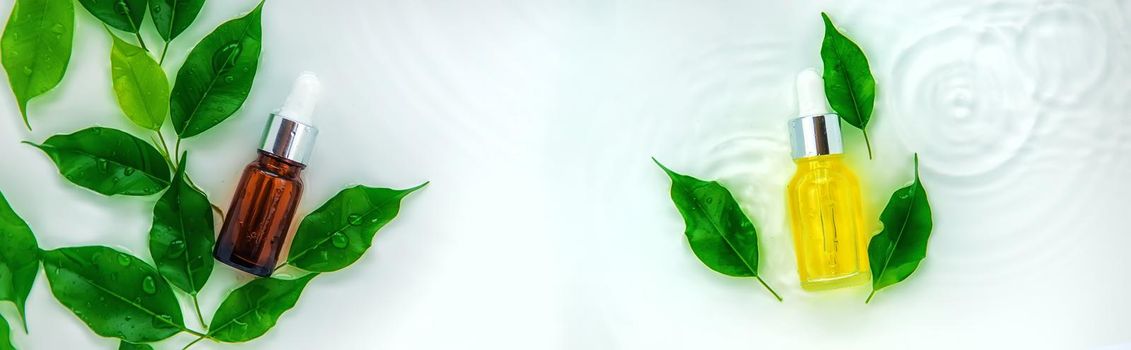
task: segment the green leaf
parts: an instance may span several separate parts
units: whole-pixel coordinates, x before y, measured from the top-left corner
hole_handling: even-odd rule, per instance
[[[74,8],[70,0],[17,0],[0,39],[0,59],[8,76],[9,81],[25,124],[30,129],[27,113],[27,105],[28,101],[47,92],[57,86],[64,76],[71,54],[74,29]]]
[[[674,172],[653,158],[653,161],[672,179],[671,198],[686,223],[685,234],[695,255],[712,270],[729,276],[740,277],[754,277],[781,302],[780,296],[762,280],[758,273],[759,254],[756,228],[742,211],[738,204],[729,191],[716,181],[709,182]]]
[[[205,0],[150,0],[149,3],[150,14],[156,29],[161,38],[167,42],[172,40],[185,30],[196,18],[204,4]]]
[[[833,24],[827,14],[822,13],[825,26],[825,33],[821,51],[821,55],[824,67],[824,81],[825,91],[830,105],[843,120],[863,131],[870,158],[872,152],[867,136],[866,127],[873,111],[875,96],[875,83],[866,58],[862,50],[851,40],[838,31]]]
[[[260,3],[255,9],[245,16],[222,24],[193,48],[178,72],[170,101],[172,122],[180,138],[189,138],[207,130],[228,118],[239,109],[249,94],[257,69],[261,47],[261,10],[264,3]]]
[[[103,246],[61,248],[43,253],[44,268],[53,294],[57,300],[70,310],[97,334],[107,337],[114,337],[134,343],[145,343],[165,339],[184,329],[180,306],[170,287],[154,268],[134,256]]]
[[[118,130],[100,127],[92,127],[67,135],[56,135],[49,138],[41,145],[26,142],[40,149],[50,157],[64,177],[73,183],[105,195],[148,195],[156,193],[169,185],[169,168],[157,150],[144,141]]]
[[[79,0],[79,2],[90,13],[104,23],[114,28],[131,33],[138,33],[144,16],[147,0]]]
[[[211,254],[215,241],[213,216],[210,202],[205,195],[189,183],[185,172],[188,155],[182,156],[180,165],[169,188],[156,203],[153,212],[153,222],[150,232],[150,250],[159,272],[174,286],[190,294],[197,294],[208,279],[215,264]]]
[[[272,278],[261,278],[253,280],[230,293],[217,310],[210,325],[208,336],[216,340],[226,342],[242,342],[254,339],[264,334],[275,325],[279,317],[286,311],[293,307],[307,283],[318,274],[310,274],[294,280],[284,280]]]
[[[0,350],[15,350],[15,347],[11,344],[10,337],[10,328],[8,323],[4,317],[0,314]]]
[[[933,226],[928,198],[919,178],[917,155],[915,161],[915,178],[911,185],[899,189],[894,192],[880,217],[884,229],[872,238],[868,248],[870,264],[873,275],[873,290],[865,302],[870,301],[878,290],[902,281],[911,275],[925,257],[928,242]]]
[[[118,103],[124,113],[131,121],[137,125],[150,130],[159,131],[167,115],[170,87],[164,72],[158,63],[143,49],[128,43],[111,34],[113,45],[111,52],[111,68],[114,89]]]
[[[26,331],[26,321],[25,304],[39,268],[39,249],[36,238],[28,225],[11,207],[4,196],[0,192],[0,300],[12,301],[24,322],[24,327]]]
[[[341,191],[303,219],[293,239],[287,264],[309,271],[328,272],[339,270],[357,261],[371,245],[376,231],[395,218],[399,211],[401,199],[428,184],[424,183],[413,188],[402,190],[356,186]]]
[[[146,344],[138,344],[132,343],[125,341],[121,341],[118,350],[153,350],[153,346]]]

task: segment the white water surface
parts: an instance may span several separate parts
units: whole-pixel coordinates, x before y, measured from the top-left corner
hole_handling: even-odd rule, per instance
[[[280,105],[297,73],[316,71],[325,86],[318,113],[320,139],[305,177],[308,188],[299,211],[307,214],[338,190],[357,183],[404,189],[429,180],[432,185],[406,199],[399,217],[379,233],[367,256],[346,270],[317,277],[267,336],[239,345],[198,344],[195,349],[1074,349],[1131,348],[1131,204],[1131,0],[1034,1],[601,1],[597,0],[341,1],[270,0],[263,12],[264,50],[252,94],[236,116],[184,145],[191,152],[189,172],[215,203],[226,208],[242,167],[252,159],[268,114]],[[866,306],[867,287],[811,294],[798,287],[783,190],[792,173],[785,124],[795,113],[793,78],[800,69],[818,65],[823,10],[867,51],[879,90],[870,133],[876,159],[868,161],[859,131],[846,129],[848,160],[862,178],[867,216],[876,219],[892,191],[910,182],[912,153],[918,152],[936,223],[927,258],[910,279],[881,292]],[[67,183],[43,154],[22,142],[100,124],[146,135],[122,116],[112,96],[109,63],[110,40],[94,17],[78,7],[74,55],[62,86],[31,102],[32,132],[24,129],[8,87],[0,95],[0,189],[34,230],[43,248],[106,243],[148,259],[147,235],[154,198],[107,198]],[[760,230],[762,275],[786,300],[779,304],[752,279],[729,278],[708,270],[690,253],[680,218],[668,195],[669,181],[650,159],[653,155],[676,170],[730,186]],[[20,331],[13,306],[0,305],[20,349],[111,349],[117,342],[96,336],[52,298],[41,273],[28,301],[30,335]],[[218,25],[255,7],[255,0],[208,1],[196,23],[173,42],[165,68],[172,76],[191,46]],[[219,264],[201,295],[207,319],[228,291],[249,278]],[[193,339],[182,334],[157,345],[176,350]],[[159,41],[147,20],[144,37],[154,47]],[[5,19],[13,0],[1,0]]]

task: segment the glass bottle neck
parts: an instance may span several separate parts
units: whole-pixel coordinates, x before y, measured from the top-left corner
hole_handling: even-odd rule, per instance
[[[256,161],[262,169],[274,173],[287,177],[297,177],[306,165],[283,158],[266,151],[258,150],[259,155]]]
[[[835,166],[841,163],[843,159],[843,154],[829,154],[825,155],[821,155],[794,159],[799,168],[817,169],[822,168],[827,168]]]

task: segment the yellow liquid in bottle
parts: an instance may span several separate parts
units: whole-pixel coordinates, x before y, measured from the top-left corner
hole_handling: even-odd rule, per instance
[[[867,253],[868,235],[864,230],[859,182],[842,161],[842,155],[834,154],[796,159],[797,171],[788,187],[788,201],[801,285],[805,290],[823,290],[857,285],[867,283],[871,279]]]

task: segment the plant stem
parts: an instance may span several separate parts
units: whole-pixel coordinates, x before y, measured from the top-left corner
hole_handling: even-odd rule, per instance
[[[145,43],[140,34],[140,31],[136,32],[134,32],[135,36],[137,39],[141,48],[146,51],[148,52],[148,49]]]
[[[192,299],[195,309],[196,314],[201,325],[207,329],[207,323],[204,321],[200,307],[199,301],[196,293],[192,293],[194,294],[191,294]]]
[[[182,140],[178,134],[177,140],[175,144],[175,153],[178,158],[180,154],[180,148],[181,140]]]
[[[188,349],[193,345],[194,345],[207,337],[203,336],[200,336],[195,340],[189,343],[184,347],[181,349],[184,350]]]
[[[159,60],[159,65],[162,64],[166,56],[168,48],[169,48],[169,41],[165,41],[164,44]]]
[[[860,128],[863,133],[864,140],[866,145],[869,157],[869,159],[874,159],[872,151],[866,130],[864,128]]]
[[[206,338],[209,337],[205,334],[198,331],[193,330],[187,327],[182,327],[181,329],[182,331],[198,337]]]
[[[162,148],[160,147],[156,149],[161,155],[166,162],[167,165],[175,171],[176,166],[173,163],[168,153],[167,148]],[[155,145],[159,145],[162,143],[158,139],[151,136],[150,138],[152,143]]]
[[[865,303],[868,304],[875,294],[876,292],[876,290],[873,290],[869,295],[866,300]]]
[[[162,134],[159,130],[154,130],[159,139],[167,161],[170,163],[170,167],[176,172],[178,163],[172,161],[173,155],[170,155],[167,143],[164,138]]]
[[[755,276],[755,277],[761,284],[764,287],[780,302],[784,300],[759,276]]]

